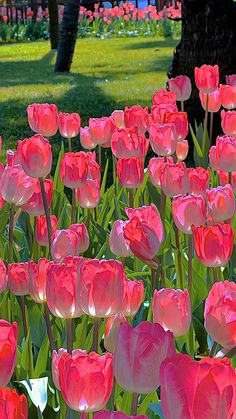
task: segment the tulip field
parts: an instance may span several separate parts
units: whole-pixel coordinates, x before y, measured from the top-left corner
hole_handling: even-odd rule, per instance
[[[25,113],[32,134],[15,142],[15,148],[6,152],[6,161],[0,165],[0,419],[52,418],[59,419],[126,419],[130,418],[191,419],[236,419],[236,256],[235,249],[236,131],[236,75],[225,75],[225,84],[219,84],[219,66],[204,65],[194,69],[194,79],[205,115],[201,125],[193,128],[189,123],[184,104],[192,94],[192,81],[184,74],[168,80],[168,90],[153,91],[151,108],[135,105],[114,110],[110,115],[97,117],[90,115],[86,126],[81,123],[81,116],[77,113],[62,113],[56,104],[29,103]],[[189,137],[193,140],[195,165],[190,167],[185,163],[189,150]],[[221,130],[213,139],[213,115],[220,112]],[[60,152],[53,158],[52,147],[54,135],[60,135]],[[5,148],[3,132],[0,145]]]

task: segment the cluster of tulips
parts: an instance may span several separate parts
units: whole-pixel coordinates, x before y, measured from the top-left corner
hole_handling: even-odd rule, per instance
[[[29,125],[36,134],[19,142],[16,151],[7,151],[6,166],[1,165],[0,187],[2,214],[9,214],[8,238],[3,247],[0,267],[0,317],[0,406],[3,419],[28,418],[28,404],[25,394],[19,395],[12,386],[18,376],[17,342],[31,352],[29,311],[33,301],[44,318],[50,347],[45,359],[50,363],[52,382],[60,401],[59,412],[52,417],[70,417],[71,411],[80,412],[82,418],[146,418],[152,414],[169,419],[236,419],[236,374],[229,358],[235,354],[236,338],[236,285],[232,280],[234,273],[233,259],[235,214],[236,162],[236,75],[227,76],[227,85],[219,85],[219,66],[203,66],[195,69],[195,79],[206,114],[204,127],[208,129],[208,112],[215,112],[216,101],[226,109],[221,111],[223,133],[209,151],[210,168],[187,168],[183,161],[188,153],[188,121],[183,102],[191,96],[191,83],[187,75],[168,80],[170,91],[162,90],[154,94],[151,110],[137,106],[114,111],[110,117],[90,118],[87,127],[82,127],[79,114],[59,113],[54,104],[31,104],[27,109]],[[32,235],[28,261],[22,257],[23,251],[15,233],[23,218],[28,220],[28,234]],[[58,132],[67,142],[68,152],[62,147],[53,181],[51,174],[53,156],[49,139]],[[113,157],[113,185],[106,190],[105,168],[101,185],[101,166],[105,154],[103,149],[110,149]],[[202,344],[196,324],[197,309],[205,299],[202,329],[209,335],[209,346],[200,351]],[[20,306],[22,321],[10,321],[15,305]],[[146,156],[150,145],[155,156],[151,158],[145,170]],[[79,148],[75,139],[80,133],[80,145],[88,151],[71,151]],[[104,243],[100,243],[105,227],[108,231]],[[98,252],[94,252],[93,241],[97,241]],[[30,369],[26,378],[33,379]],[[64,193],[64,186],[68,192],[69,200]],[[1,312],[5,303],[9,309]],[[175,101],[180,102],[180,112]]]

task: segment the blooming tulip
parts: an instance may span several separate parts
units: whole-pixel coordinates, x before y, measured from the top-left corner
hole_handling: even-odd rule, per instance
[[[157,92],[153,95],[153,105],[167,104],[171,104],[176,105],[176,93],[171,91],[168,91],[164,89]]]
[[[23,207],[24,211],[31,215],[35,216],[39,216],[44,214],[44,209],[40,183],[38,179],[33,193],[33,194]],[[51,179],[45,179],[44,181],[44,185],[48,207],[50,208],[51,204],[52,204],[53,194],[53,180]]]
[[[186,234],[192,234],[191,225],[199,226],[205,223],[206,217],[206,207],[205,200],[202,195],[179,195],[181,196],[174,197],[172,203],[172,210],[174,221],[176,225],[179,230]]]
[[[177,142],[176,149],[176,154],[178,161],[182,161],[185,160],[188,154],[189,148],[189,144],[187,140],[185,140]]]
[[[176,93],[176,100],[179,101],[185,101],[189,99],[191,95],[192,90],[191,81],[189,77],[183,75],[179,75],[174,78],[169,79],[168,82],[169,87],[171,91]]]
[[[18,141],[18,149],[21,156],[21,163],[23,168],[27,175],[36,178],[44,178],[50,173],[52,164],[52,155],[51,146],[48,140],[47,140],[41,135],[38,134],[30,138],[25,139],[22,141]]]
[[[155,158],[151,158],[149,161],[148,168],[150,179],[153,185],[157,187],[160,187],[161,185],[160,179],[161,173],[166,163],[171,163],[173,164],[174,162],[172,157],[167,157],[166,161],[165,161],[164,157],[159,157]]]
[[[80,249],[79,248],[79,238],[76,232],[73,231],[69,229],[65,230],[56,230],[52,236],[52,244],[51,251],[52,257],[56,262],[60,262],[64,257],[69,256],[79,256]]]
[[[63,262],[59,264],[55,263],[51,263],[47,270],[46,275],[46,300],[49,308],[53,315],[62,318],[74,318],[78,317],[82,315],[82,311],[80,306],[78,302],[78,285],[77,276],[78,270],[83,262],[83,258],[73,258],[75,259],[68,264]]]
[[[186,194],[189,190],[189,182],[186,168],[185,163],[181,162],[174,163],[176,164],[167,163],[164,167],[160,177],[161,187],[164,192],[167,196],[173,197],[180,194]]]
[[[146,415],[130,416],[124,413],[119,411],[112,412],[109,410],[104,411],[98,412],[94,414],[94,419],[148,419],[148,417]]]
[[[31,297],[34,301],[38,303],[42,303],[46,302],[46,290],[47,272],[49,268],[51,263],[48,259],[42,258],[38,261],[37,265],[35,262],[31,261],[29,264],[29,293]]]
[[[18,326],[16,322],[11,324],[4,320],[0,320],[0,367],[1,371],[0,378],[0,386],[5,387],[9,382],[13,374],[16,362],[17,347],[18,331]]]
[[[144,135],[147,129],[148,115],[148,109],[147,107],[143,108],[139,105],[135,105],[130,108],[126,107],[125,106],[124,112],[124,116],[125,126],[129,128],[130,127],[132,127],[137,126],[139,135]]]
[[[178,141],[183,141],[186,137],[188,134],[189,129],[188,126],[188,120],[187,113],[185,112],[176,112],[172,113],[168,113],[166,117],[166,119],[167,123],[172,124],[174,124],[176,132],[177,140]]]
[[[215,159],[217,163],[219,168],[227,172],[231,172],[236,170],[236,137],[231,137],[224,136],[220,137],[217,137],[216,141],[216,145],[215,154],[216,158]]]
[[[218,186],[220,187],[210,189],[206,191],[206,197],[208,209],[208,215],[215,221],[213,222],[218,222],[225,221],[233,217],[235,210],[235,199],[233,191],[232,186],[228,184],[224,186]]]
[[[195,81],[197,88],[205,93],[210,93],[216,90],[218,86],[219,82],[219,68],[218,64],[213,66],[204,64],[200,68],[196,67],[195,66],[194,73]]]
[[[35,231],[35,235],[37,243],[42,246],[47,246],[48,244],[48,231],[47,227],[46,216],[43,215],[41,216],[36,217]],[[57,217],[54,215],[50,215],[50,221],[52,230],[52,234],[54,234],[56,230],[58,222]]]
[[[127,280],[125,281],[124,282],[124,293],[122,307],[121,312],[124,316],[129,317],[133,316],[136,314],[140,307],[142,303],[144,295],[144,288],[143,281],[137,281]]]
[[[15,389],[5,388],[0,388],[0,403],[1,419],[28,419],[28,406],[26,397],[24,394],[20,395],[19,396]]]
[[[122,158],[118,160],[117,167],[117,173],[119,182],[122,186],[127,188],[130,189],[138,188],[142,183],[144,179],[144,167],[142,159],[138,159],[134,157],[132,158]]]
[[[28,120],[30,127],[33,131],[46,137],[50,137],[55,135],[58,129],[58,111],[56,105],[52,104],[32,104],[27,107]]]
[[[133,127],[129,128],[117,128],[113,131],[111,139],[111,145],[112,153],[118,158],[132,158],[130,157],[144,158],[146,154],[149,145],[148,141],[144,135],[138,135],[138,127]]]
[[[236,84],[236,74],[232,74],[234,75],[227,75],[226,77],[226,81],[227,85],[235,86]]]
[[[96,144],[101,145],[108,142],[109,143],[111,136],[112,133],[111,128],[111,123],[109,119],[109,117],[103,117],[101,118],[90,118],[89,121],[89,131],[92,141]]]
[[[219,177],[220,185],[223,186],[227,185],[229,182],[229,173],[222,171],[224,170],[219,169],[218,168],[217,173]],[[231,172],[231,185],[234,192],[236,192],[236,172]]]
[[[70,114],[66,113],[59,113],[59,130],[62,137],[66,138],[70,138],[70,139],[75,137],[79,134],[80,130],[81,119],[79,114],[75,113]]]
[[[113,384],[113,375],[112,366],[113,358],[111,354],[107,353],[101,356],[93,352],[87,355],[86,351],[78,350],[71,354],[63,353],[59,359],[58,366],[60,388],[64,399],[69,407],[74,410],[82,412],[88,412],[100,410],[105,407],[111,395]]]
[[[10,204],[13,204],[17,206],[21,206],[25,204],[31,197],[35,189],[36,185],[36,180],[28,176],[24,171],[20,165],[17,165],[12,167],[6,166],[2,175],[1,180],[1,194],[4,200]]]
[[[169,115],[171,113],[177,113],[178,111],[177,105],[176,104],[168,103],[160,103],[160,104],[152,106],[151,111],[151,113],[149,119],[149,125],[157,123],[162,124],[167,122],[167,115]]]
[[[205,419],[209,418],[228,419],[233,418],[236,410],[236,375],[228,359],[219,360],[206,357],[197,362],[191,359],[188,355],[179,354],[175,354],[164,361],[161,366],[160,380],[161,384],[161,399],[163,414],[168,419]]]
[[[209,293],[205,303],[205,310],[204,314],[205,320],[205,327],[207,331],[214,341],[220,344],[225,348],[231,348],[236,346],[236,308],[234,303],[236,294],[236,284],[233,282],[225,280],[226,281],[214,283]]]
[[[104,345],[107,351],[114,353],[117,336],[119,331],[120,325],[127,322],[126,318],[122,315],[122,314],[118,313],[117,314],[110,316],[107,320],[104,333]]]
[[[6,267],[3,261],[3,260],[0,259],[0,293],[2,293],[6,287],[7,283],[7,274],[6,274],[7,272]]]
[[[23,262],[19,263],[13,263],[8,265],[8,286],[12,293],[16,295],[23,296],[29,294],[29,268],[30,262]]]
[[[96,144],[92,141],[89,130],[89,127],[85,126],[87,127],[82,128],[81,126],[80,131],[80,140],[81,146],[85,149],[91,150],[92,149],[96,147]]]
[[[154,391],[160,386],[160,365],[166,357],[173,355],[175,351],[174,346],[173,336],[171,332],[165,332],[163,328],[158,324],[154,324],[144,321],[134,328],[128,323],[121,324],[118,334],[116,342],[113,365],[115,378],[117,382],[123,389],[140,394],[146,394]]]
[[[159,212],[154,204],[152,204],[148,206],[143,206],[138,208],[132,209],[134,208],[126,208],[125,212],[129,219],[131,220],[134,218],[138,218],[141,222],[145,223],[153,229],[159,240],[161,244],[162,243],[164,239],[164,230],[161,218]]]
[[[181,336],[185,334],[188,330],[190,326],[191,322],[191,308],[190,299],[189,295],[188,290],[176,290],[167,288],[157,291],[156,289],[154,292],[153,307],[153,321],[160,324],[165,330],[169,330],[176,336]]]
[[[229,111],[225,112],[223,109],[221,112],[221,123],[222,129],[225,135],[234,136],[236,135],[236,111]]]
[[[133,252],[131,251],[130,246],[128,240],[125,239],[124,234],[124,228],[128,222],[129,221],[116,220],[113,224],[109,237],[109,243],[110,249],[116,256],[125,257],[132,256]]]
[[[82,186],[87,177],[88,171],[88,163],[89,159],[85,152],[80,152],[76,153],[70,152],[65,153],[62,159],[60,167],[60,176],[64,185],[69,188],[76,189]]]
[[[220,90],[222,106],[227,109],[232,109],[236,108],[236,86],[226,85],[220,85]]]
[[[234,241],[234,233],[230,224],[216,224],[212,226],[202,226],[198,227],[192,226],[193,235],[196,254],[200,261],[205,265],[209,267],[213,267],[222,266],[226,265],[230,259],[232,254]]]
[[[122,110],[116,110],[114,111],[113,111],[110,117],[111,124],[113,125],[114,129],[117,128],[125,128],[124,113],[124,111]]]
[[[196,167],[198,168],[188,168],[187,171],[189,182],[189,193],[194,194],[200,194],[205,195],[206,191],[209,187],[210,183],[210,173],[209,169],[205,169],[201,167]]]
[[[216,90],[208,94],[208,111],[212,113],[215,113],[219,111],[221,106],[221,93],[219,89],[217,88]],[[207,93],[205,93],[202,91],[200,91],[199,94],[200,99],[202,107],[206,112]]]
[[[89,234],[86,225],[83,223],[79,224],[72,224],[69,228],[69,230],[75,231],[78,236],[79,242],[78,244],[79,248],[81,254],[85,252],[89,247]]]
[[[151,124],[149,127],[150,140],[150,144],[151,146],[153,151],[157,154],[161,156],[167,156],[175,153],[175,149],[176,151],[177,136],[174,124]]]

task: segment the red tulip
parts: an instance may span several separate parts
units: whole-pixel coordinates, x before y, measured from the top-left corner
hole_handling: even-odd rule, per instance
[[[49,268],[51,263],[48,259],[43,258],[39,259],[38,263],[31,261],[29,263],[29,293],[31,297],[34,301],[38,303],[42,303],[46,302],[46,290],[47,272]]]
[[[236,108],[236,86],[226,85],[220,85],[220,90],[222,106],[227,109],[232,109]]]
[[[169,87],[172,92],[176,93],[176,100],[179,101],[185,101],[189,99],[191,95],[192,90],[191,81],[189,77],[183,75],[179,75],[174,78],[169,79],[168,82]]]
[[[152,204],[148,206],[143,206],[138,208],[132,209],[134,208],[126,208],[125,212],[129,219],[131,220],[136,217],[140,219],[140,221],[146,223],[153,229],[155,233],[158,237],[160,242],[162,243],[164,239],[164,230],[161,218],[159,212],[154,204]]]
[[[83,223],[79,224],[72,224],[69,228],[69,230],[71,230],[75,232],[78,236],[78,242],[79,250],[81,254],[87,251],[89,247],[89,234],[86,225]]]
[[[165,330],[169,330],[176,336],[181,336],[185,334],[188,330],[190,326],[191,322],[191,307],[189,294],[187,289],[183,290],[178,289],[176,290],[167,288],[157,291],[156,289],[154,292],[153,305],[153,321],[160,324]]]
[[[224,186],[218,186],[220,187],[210,189],[206,191],[206,197],[208,209],[208,214],[215,222],[219,222],[228,220],[233,217],[235,210],[235,199],[233,191],[231,185],[228,184]]]
[[[169,113],[174,113],[178,112],[178,109],[176,104],[168,103],[160,103],[160,104],[152,106],[151,111],[151,113],[149,119],[149,125],[157,123],[162,124],[167,122],[167,115],[171,114]]]
[[[0,320],[0,367],[1,371],[0,378],[0,386],[5,387],[9,382],[13,374],[15,368],[17,351],[17,347],[18,331],[19,329],[17,323],[15,322],[11,324],[4,320]],[[2,413],[1,408],[0,411]]]
[[[79,246],[79,238],[76,232],[73,231],[69,229],[65,230],[56,230],[53,235],[52,238],[51,252],[53,260],[57,262],[61,262],[64,257],[69,256],[79,256],[80,251]]]
[[[193,234],[191,229],[192,225],[199,226],[205,223],[206,219],[206,205],[205,200],[202,195],[179,195],[181,196],[174,197],[172,203],[172,208],[173,218],[176,225],[179,230],[186,234]]]
[[[52,165],[52,155],[51,146],[48,140],[38,134],[30,138],[25,139],[22,141],[18,141],[18,149],[20,153],[22,166],[27,175],[36,178],[44,178],[50,173]]]
[[[215,158],[219,168],[227,172],[235,171],[236,169],[236,137],[231,137],[224,136],[220,137],[217,137],[216,141]]]
[[[26,396],[23,394],[19,396],[15,389],[5,388],[1,388],[0,391],[0,405],[1,419],[28,419],[28,406]]]
[[[121,324],[118,334],[115,348],[113,368],[115,377],[117,382],[124,390],[144,394],[155,391],[160,385],[160,366],[165,358],[175,353],[173,336],[171,332],[165,332],[159,324],[154,324],[144,321],[134,328],[128,323]]]
[[[178,162],[174,164],[167,163],[164,167],[160,177],[161,183],[161,187],[164,192],[167,196],[173,197],[180,194],[186,194],[189,190],[189,183],[186,166],[184,162]]]
[[[227,85],[235,86],[236,84],[236,74],[232,74],[234,75],[227,75],[226,77],[226,81]]]
[[[136,127],[126,128],[115,128],[112,134],[111,141],[111,145],[112,153],[118,158],[129,158],[133,157],[140,158],[144,158],[148,150],[149,142],[144,135],[139,135],[137,125]]]
[[[144,288],[143,281],[137,281],[128,280],[124,281],[124,293],[122,307],[121,312],[124,316],[129,317],[134,316],[138,311],[142,303],[144,295]]]
[[[118,313],[117,314],[110,316],[107,320],[104,333],[104,345],[107,351],[114,353],[117,336],[119,331],[120,325],[127,322],[126,318],[122,315],[122,314]]]
[[[212,112],[215,113],[219,111],[221,107],[221,94],[219,88],[216,89],[216,90],[208,94],[208,111],[212,113]],[[202,91],[200,91],[199,94],[200,99],[202,107],[206,112],[207,93],[205,93]]]
[[[94,419],[148,419],[148,416],[144,415],[132,416],[127,415],[127,414],[120,411],[116,411],[112,412],[109,410],[104,411],[98,412],[94,414]]]
[[[193,235],[196,254],[200,261],[205,265],[209,267],[213,267],[222,266],[226,265],[230,259],[232,254],[234,241],[234,233],[230,224],[216,224],[212,226],[202,226],[198,227],[192,226]]]
[[[172,157],[167,157],[166,161],[165,161],[164,157],[159,157],[155,158],[151,158],[149,161],[148,168],[150,179],[153,185],[157,187],[160,187],[161,185],[160,179],[161,173],[166,163],[171,163],[173,164],[174,162]]]
[[[44,214],[44,208],[41,190],[40,183],[38,179],[33,193],[31,197],[26,203],[23,207],[24,211],[31,215],[35,216],[39,216]],[[45,179],[44,181],[44,185],[48,207],[50,208],[53,198],[53,180],[51,179]]]
[[[132,158],[122,158],[118,160],[117,167],[117,173],[119,182],[122,186],[127,188],[130,189],[138,188],[142,183],[144,179],[144,167],[142,159],[138,159],[134,157]]]
[[[125,126],[129,128],[132,127],[137,126],[139,135],[144,135],[147,129],[148,115],[148,107],[143,108],[139,105],[135,105],[130,108],[126,107],[125,106],[124,112],[124,116]]]
[[[205,93],[210,93],[216,90],[218,86],[219,82],[219,68],[218,64],[213,66],[204,64],[200,68],[196,67],[195,67],[194,71],[195,81],[197,88]]]
[[[163,414],[168,419],[209,419],[213,418],[224,419],[233,419],[236,407],[236,375],[228,359],[219,360],[206,357],[197,362],[191,359],[188,355],[179,354],[175,354],[164,361],[161,366],[160,380],[161,384],[161,399]]]
[[[80,306],[78,302],[78,287],[77,274],[83,262],[83,258],[75,258],[69,262],[71,263],[66,263],[62,262],[59,264],[55,263],[51,263],[46,273],[46,300],[49,308],[53,315],[62,318],[74,318],[78,317],[82,315],[82,311]]]
[[[89,159],[86,153],[82,152],[75,153],[71,152],[67,152],[69,153],[65,153],[62,159],[60,167],[60,176],[64,185],[69,188],[76,189],[82,186],[87,178],[88,170],[88,165]]]
[[[0,259],[0,293],[2,293],[6,287],[7,283],[7,272],[6,267],[3,261],[3,260]]]
[[[89,131],[92,141],[96,144],[101,145],[110,141],[112,132],[111,127],[111,123],[109,119],[109,117],[103,117],[101,118],[90,118],[89,121]]]
[[[28,295],[29,293],[29,268],[30,262],[23,262],[19,263],[13,263],[8,265],[8,286],[11,292],[16,295]]]
[[[225,135],[234,136],[236,135],[236,111],[229,111],[225,112],[223,109],[221,112],[221,123],[222,129]]]
[[[80,270],[79,281],[79,292],[78,301],[83,311],[90,316],[99,318],[108,317],[113,314],[120,312],[122,306],[122,302],[124,291],[124,285],[125,275],[123,266],[120,262],[113,260],[103,260],[90,259],[85,260]]]
[[[113,129],[118,128],[125,128],[124,113],[124,111],[122,110],[116,110],[114,111],[113,111],[110,117],[110,121],[113,127]]]
[[[171,104],[176,105],[176,93],[171,91],[168,91],[164,89],[157,92],[153,95],[153,105]]]
[[[187,113],[185,112],[173,112],[167,114],[166,119],[167,123],[172,124],[174,124],[176,132],[177,140],[178,141],[183,141],[186,137],[188,134],[189,129],[188,124],[188,120]]]
[[[112,366],[113,358],[111,354],[107,353],[101,356],[93,352],[87,355],[86,351],[78,350],[73,354],[63,353],[60,358],[58,363],[59,381],[62,395],[69,407],[74,410],[82,412],[90,412],[100,410],[105,407],[111,395],[113,384],[113,375]]]
[[[69,113],[59,113],[59,130],[62,137],[67,138],[73,138],[77,136],[79,134],[80,130],[81,119],[79,114],[77,113],[67,114]]]
[[[209,293],[205,303],[205,310],[204,314],[205,320],[205,327],[207,331],[214,341],[218,343],[225,348],[232,348],[236,346],[236,309],[235,304],[236,288],[236,284],[233,282],[225,280],[226,281],[215,283],[212,287]]]
[[[32,104],[27,107],[28,120],[30,127],[33,131],[46,137],[54,136],[58,129],[58,111],[56,105],[52,104]]]
[[[133,252],[131,251],[130,246],[128,240],[125,239],[124,234],[124,229],[128,221],[116,220],[113,224],[109,237],[109,244],[111,252],[115,254],[116,256],[125,257],[132,256]]]
[[[218,168],[217,173],[219,177],[220,185],[223,186],[227,185],[229,182],[229,173],[222,171],[224,170],[219,169]],[[234,192],[236,192],[236,172],[231,172],[231,185]]]
[[[188,168],[187,171],[189,182],[190,187],[189,188],[189,193],[194,194],[200,194],[205,195],[206,191],[206,189],[208,189],[210,185],[210,173],[209,169],[205,169],[201,167],[196,167],[198,168]]]
[[[39,245],[43,246],[47,246],[48,244],[48,232],[46,220],[46,216],[45,215],[41,215],[41,216],[36,217],[35,234],[36,240]],[[54,234],[57,228],[58,222],[57,217],[54,215],[50,215],[50,221],[52,229],[52,233]]]
[[[150,142],[153,152],[161,156],[168,156],[174,154],[176,150],[177,139],[177,135],[174,124],[168,124],[164,123],[166,124],[154,124],[149,126]]]
[[[187,140],[185,140],[177,142],[176,149],[176,154],[178,161],[182,161],[185,160],[188,154],[189,148],[189,144]]]
[[[85,149],[91,150],[92,149],[96,147],[96,144],[92,141],[89,129],[89,127],[85,126],[87,127],[82,128],[81,126],[80,131],[80,140],[81,146]]]
[[[36,185],[36,180],[28,176],[24,171],[20,165],[17,165],[12,167],[6,166],[2,175],[1,180],[1,194],[4,200],[10,204],[14,204],[17,206],[21,206],[25,204],[29,200],[33,193],[35,189]]]

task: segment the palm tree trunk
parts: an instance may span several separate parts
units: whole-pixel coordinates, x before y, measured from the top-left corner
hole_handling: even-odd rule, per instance
[[[58,5],[57,0],[50,0],[48,1],[49,21],[49,27],[50,37],[51,49],[57,49],[58,45]]]

